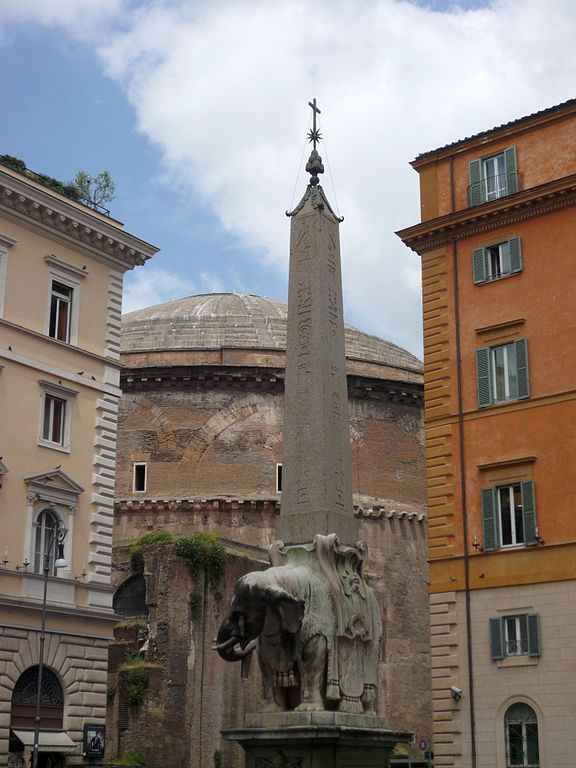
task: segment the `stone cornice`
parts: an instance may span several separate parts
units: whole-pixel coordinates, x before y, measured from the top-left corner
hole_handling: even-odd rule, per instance
[[[16,218],[33,224],[88,251],[97,258],[125,270],[130,269],[137,265],[142,264],[157,252],[157,248],[123,231],[114,220],[109,221],[101,215],[67,201],[62,197],[12,174],[0,169],[0,210],[12,215]]]
[[[206,389],[239,387],[276,392],[284,392],[284,368],[271,369],[266,367],[236,366],[183,366],[178,367],[125,369],[121,371],[121,390],[126,391],[145,391],[165,389]],[[348,374],[348,396],[360,399],[380,399],[407,404],[421,405],[423,401],[423,384],[367,377],[356,374]]]
[[[194,499],[190,498],[180,499],[137,499],[126,498],[114,500],[115,513],[142,512],[162,512],[170,510],[194,511],[207,512],[212,511],[280,515],[281,503],[279,499],[268,498],[256,499],[231,499],[227,498],[203,499]],[[357,517],[369,519],[397,519],[425,523],[428,517],[424,510],[406,509],[393,507],[391,502],[381,502],[371,499],[369,503],[363,500],[359,501],[354,499],[354,512]]]
[[[576,174],[477,206],[426,221],[414,226],[395,232],[405,244],[417,253],[423,253],[437,248],[454,240],[465,238],[568,207],[576,205]]]

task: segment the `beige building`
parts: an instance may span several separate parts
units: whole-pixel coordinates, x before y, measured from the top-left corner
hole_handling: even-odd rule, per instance
[[[25,749],[32,749],[45,563],[48,567],[46,633],[41,698],[40,765],[47,764],[48,753],[54,766],[68,752],[67,762],[82,762],[84,726],[105,724],[107,645],[113,623],[110,577],[117,410],[119,395],[119,344],[123,273],[151,257],[157,249],[125,232],[120,223],[41,184],[35,174],[0,165],[0,739],[0,765],[19,765]],[[64,554],[67,565],[57,570],[54,557]],[[64,545],[59,553],[55,533]]]

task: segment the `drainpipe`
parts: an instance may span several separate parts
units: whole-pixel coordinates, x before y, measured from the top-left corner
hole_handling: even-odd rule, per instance
[[[456,353],[459,439],[460,480],[464,546],[465,590],[465,599],[468,675],[470,730],[471,754],[471,768],[477,767],[473,665],[471,618],[470,587],[470,559],[468,545],[468,523],[465,472],[464,428],[463,419],[462,392],[462,375],[460,330],[458,275],[457,241],[454,237],[452,244],[453,276],[454,297]],[[451,212],[455,213],[455,199],[453,157],[451,155],[450,162]]]

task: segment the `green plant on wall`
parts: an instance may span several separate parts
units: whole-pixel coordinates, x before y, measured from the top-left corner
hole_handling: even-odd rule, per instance
[[[214,767],[215,768],[223,768],[222,755],[220,750],[215,750],[213,757]]]
[[[143,703],[148,685],[148,677],[150,665],[141,657],[136,654],[129,654],[118,668],[118,671],[125,673],[126,681],[126,692],[129,705],[137,706]]]
[[[201,615],[202,603],[202,593],[195,587],[190,594],[190,605],[191,613],[192,617],[197,618]]]
[[[107,697],[108,699],[112,699],[115,697],[116,693],[116,685],[112,683],[111,683],[107,685]]]
[[[137,573],[142,573],[144,568],[144,563],[143,552],[145,548],[160,542],[168,543],[173,541],[172,535],[166,532],[150,532],[141,537],[130,546],[129,555],[131,568]]]
[[[185,537],[181,537],[176,540],[175,547],[176,554],[183,558],[188,565],[193,576],[197,576],[204,570],[208,583],[214,592],[224,573],[227,558],[227,554],[224,546],[215,534],[198,533]]]

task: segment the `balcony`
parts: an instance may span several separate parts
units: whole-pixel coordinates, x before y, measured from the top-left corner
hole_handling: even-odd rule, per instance
[[[516,193],[520,190],[520,174],[515,172],[511,172],[493,176],[489,176],[468,187],[468,203],[470,207],[482,204],[506,196]]]

